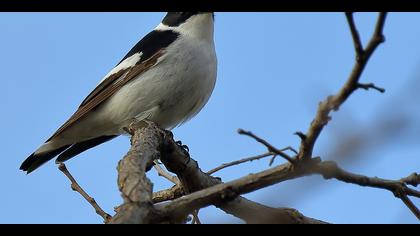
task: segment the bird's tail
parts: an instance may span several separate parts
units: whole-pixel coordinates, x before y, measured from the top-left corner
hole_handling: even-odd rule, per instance
[[[20,170],[27,171],[27,175],[28,174],[35,170],[48,161],[59,155],[56,161],[59,163],[64,162],[77,155],[87,150],[110,140],[118,136],[116,135],[112,135],[108,136],[102,136],[91,139],[84,141],[70,144],[61,142],[56,140],[52,140],[50,139],[36,151],[25,160],[21,165]]]
[[[42,165],[61,153],[71,146],[72,145],[67,145],[59,147],[52,148],[48,143],[46,143],[33,153],[21,164],[20,169],[21,170],[28,172],[26,173],[28,174],[40,167]],[[50,148],[47,147],[50,146]]]

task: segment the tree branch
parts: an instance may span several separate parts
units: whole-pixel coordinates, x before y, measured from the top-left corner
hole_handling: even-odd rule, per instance
[[[180,198],[161,206],[160,210],[169,214],[180,215],[184,215],[193,210],[208,206],[214,204],[219,207],[221,203],[234,199],[241,194],[248,193],[278,183],[304,176],[318,174],[327,179],[333,178],[343,182],[376,188],[390,190],[395,196],[400,198],[407,195],[416,197],[420,197],[420,192],[409,188],[398,180],[395,181],[377,178],[373,178],[348,172],[338,167],[336,163],[329,161],[322,162],[321,160],[316,158],[304,162],[300,162],[296,164],[286,164],[254,174],[249,175],[227,183],[216,185]]]
[[[395,197],[400,198],[420,221],[420,212],[418,208],[411,202],[407,196],[412,196],[420,199],[420,192],[416,190],[410,188],[406,186],[404,182],[400,180],[395,180],[397,181],[383,179],[375,177],[371,178],[365,176],[352,173],[346,171],[337,166],[336,162],[328,161],[319,164],[313,169],[313,173],[321,174],[324,178],[329,179],[334,178],[341,181],[348,183],[356,184],[362,186],[366,186],[376,188],[385,189],[393,193]],[[419,176],[415,172],[412,176]]]
[[[409,176],[401,179],[400,181],[402,182],[413,186],[416,187],[420,184],[420,175],[416,173],[414,173]]]
[[[169,189],[163,190],[153,193],[153,203],[159,203],[176,199],[185,195],[185,193],[181,185],[175,185]]]
[[[132,133],[130,150],[118,164],[118,185],[123,197],[124,202],[121,206],[117,207],[117,212],[110,223],[115,224],[142,224],[155,222],[159,219],[159,213],[153,208],[152,193],[152,184],[146,176],[146,172],[160,156],[160,152],[161,142],[160,144],[161,134],[156,125],[149,123],[145,128],[143,123],[132,123],[128,129]]]
[[[88,202],[95,210],[97,214],[103,218],[104,222],[104,223],[108,223],[111,219],[112,217],[103,210],[97,203],[95,199],[89,196],[77,182],[75,179],[68,170],[64,163],[60,163],[58,164],[58,168],[70,181],[72,190],[78,192],[84,199],[88,201]]]
[[[289,162],[293,164],[295,163],[295,160],[291,157],[285,153],[283,152],[285,149],[281,150],[280,150],[276,148],[265,140],[257,136],[251,132],[250,131],[246,131],[242,129],[239,129],[238,132],[239,134],[248,136],[254,139],[258,142],[266,146],[269,152],[272,152],[282,157],[288,161]],[[287,150],[291,148],[286,148],[286,151]]]
[[[356,60],[358,61],[362,60],[364,52],[363,46],[359,35],[358,31],[354,22],[353,13],[351,12],[347,12],[345,13],[347,20],[352,36],[355,50],[356,54]]]
[[[158,176],[162,177],[166,179],[176,185],[179,185],[180,183],[177,177],[172,175],[163,169],[157,161],[155,161],[154,168],[158,174]]]
[[[298,159],[310,159],[313,155],[313,149],[316,141],[324,128],[331,119],[330,114],[333,111],[337,111],[353,92],[362,87],[367,87],[359,83],[360,78],[368,61],[375,50],[385,39],[383,35],[383,30],[387,13],[380,13],[375,28],[374,33],[365,50],[364,48],[363,48],[351,13],[346,13],[346,15],[350,28],[354,42],[357,59],[350,75],[345,84],[337,94],[332,96],[327,97],[327,99],[320,103],[318,109],[316,116],[312,122],[309,129],[306,134],[299,132],[301,137],[306,137],[301,140],[301,145],[299,151]],[[381,89],[372,84],[367,88],[375,88],[381,90]]]
[[[207,172],[208,175],[211,175],[223,169],[234,166],[239,165],[244,163],[262,159],[267,157],[274,156],[277,154],[272,152],[268,152],[263,154],[235,161],[229,163],[225,163]]]
[[[201,208],[200,205],[193,204],[187,207],[183,205],[177,205],[176,201],[195,194],[200,190],[204,191],[212,186],[219,186],[222,184],[221,180],[203,172],[199,167],[197,162],[190,157],[183,149],[176,144],[171,135],[165,135],[164,153],[161,157],[161,162],[165,165],[168,170],[177,175],[182,184],[191,194],[166,204],[156,205],[156,207],[163,215],[167,215],[174,219],[183,219],[189,214],[195,210]],[[224,195],[223,199],[218,199],[208,202],[208,205],[214,205],[227,213],[242,219],[248,223],[326,223],[321,221],[306,217],[294,209],[281,208],[277,209],[265,206],[248,200],[237,195],[231,197],[227,194],[219,193]],[[176,194],[170,194],[171,190],[165,191],[170,197]],[[177,191],[177,187],[171,189]]]

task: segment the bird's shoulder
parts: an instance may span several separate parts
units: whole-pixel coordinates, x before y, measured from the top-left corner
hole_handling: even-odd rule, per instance
[[[107,87],[111,85],[117,81],[126,71],[148,60],[152,57],[157,53],[162,51],[172,43],[179,37],[178,33],[171,30],[153,30],[145,36],[136,44],[132,48],[123,58],[104,78],[98,85],[82,102],[79,107],[81,107],[85,105]]]
[[[136,63],[140,63],[148,59],[152,56],[158,51],[167,47],[176,40],[177,40],[180,35],[179,33],[172,30],[153,30],[141,39],[123,58],[117,65],[117,66],[122,63],[127,59],[136,54],[139,53],[141,54],[141,59]]]

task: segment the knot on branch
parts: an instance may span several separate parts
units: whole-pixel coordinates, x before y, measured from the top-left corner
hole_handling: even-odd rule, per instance
[[[224,201],[231,201],[238,197],[238,193],[232,188],[234,187],[230,187],[228,188],[227,188],[223,191],[222,192],[220,196],[221,196],[220,198]]]
[[[392,191],[395,197],[400,198],[401,198],[407,195],[406,190],[405,192],[406,187],[404,183],[396,183],[395,182],[394,187]]]
[[[411,185],[415,187],[417,187],[420,183],[420,175],[418,173],[414,173],[409,176],[405,178],[401,179],[401,182]]]
[[[332,161],[325,161],[321,163],[319,163],[317,170],[317,171],[321,173],[324,179],[330,179],[334,178],[338,175],[339,171],[338,170],[338,164]]]

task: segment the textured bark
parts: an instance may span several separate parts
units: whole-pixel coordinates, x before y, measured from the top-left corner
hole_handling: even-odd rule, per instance
[[[215,205],[226,212],[242,219],[248,223],[281,223],[285,224],[308,223],[325,223],[304,216],[296,210],[285,208],[272,208],[250,201],[235,194],[231,195],[224,190],[217,194],[223,197],[210,199],[206,198],[205,202],[196,201],[199,205],[192,203],[184,204],[183,199],[187,199],[202,190],[212,186],[222,186],[221,180],[204,173],[199,167],[197,162],[189,157],[188,153],[174,141],[171,133],[162,129],[151,123],[146,125],[134,123],[129,129],[132,134],[131,149],[121,161],[118,166],[118,185],[125,203],[116,208],[116,214],[109,223],[114,224],[175,223],[184,223],[187,216],[204,205]],[[165,165],[168,170],[176,174],[181,182],[185,193],[193,193],[167,204],[153,204],[153,185],[146,176],[146,172],[156,159],[160,159]]]
[[[272,223],[283,224],[324,223],[324,222],[307,217],[303,215],[294,209],[284,208],[271,208],[239,196],[235,192],[222,191],[215,194],[220,198],[215,198],[210,201],[214,205],[227,213],[237,217],[243,220],[247,223]],[[191,158],[183,149],[176,145],[172,138],[165,138],[165,147],[167,147],[165,154],[161,156],[161,160],[168,170],[177,175],[184,187],[185,192],[190,193],[209,188],[216,185],[221,186],[222,182],[219,178],[212,177],[200,169],[197,162]],[[175,202],[161,206],[161,210],[170,214],[173,214],[175,218],[182,218],[194,210],[210,204],[205,202],[202,205],[198,199],[186,204],[183,199]],[[177,191],[176,187],[173,191]]]
[[[116,209],[116,214],[111,220],[110,224],[119,224],[152,223],[159,217],[153,206],[152,195],[153,185],[146,176],[146,170],[150,168],[154,160],[159,159],[160,155],[161,139],[161,134],[155,125],[150,125],[143,127],[144,123],[133,123],[133,126],[129,128],[132,134],[131,143],[131,148],[122,160],[118,163],[118,187],[121,192],[124,203]]]

